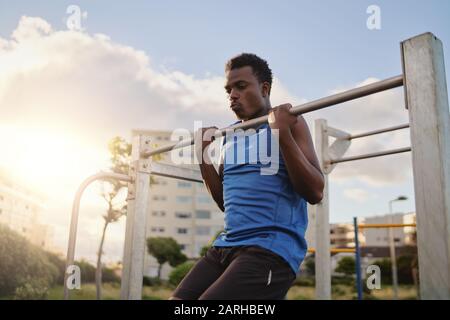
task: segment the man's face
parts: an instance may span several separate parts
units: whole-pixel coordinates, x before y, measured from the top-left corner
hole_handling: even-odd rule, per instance
[[[225,90],[227,91],[230,103],[230,107],[236,115],[238,119],[243,120],[251,119],[261,112],[266,103],[263,96],[262,85],[254,74],[251,66],[245,66],[245,67],[229,70],[231,71],[226,72],[226,79]]]

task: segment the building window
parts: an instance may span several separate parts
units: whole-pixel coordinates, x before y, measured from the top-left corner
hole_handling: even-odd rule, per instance
[[[151,227],[151,232],[158,233],[163,233],[165,230],[165,228],[163,227]]]
[[[152,211],[152,216],[159,217],[164,217],[166,214],[166,212],[164,211]]]
[[[196,218],[201,219],[210,219],[211,217],[211,212],[206,210],[196,210]]]
[[[177,234],[188,234],[188,229],[186,228],[177,228]]]
[[[209,195],[197,195],[196,199],[197,203],[202,204],[208,204],[212,202],[212,201]]]
[[[167,197],[163,195],[154,195],[152,198],[152,200],[159,201],[163,201],[167,200]]]
[[[167,185],[167,181],[163,179],[152,177],[152,184],[155,185]]]
[[[210,227],[208,226],[197,226],[196,229],[196,234],[199,235],[210,235]]]
[[[189,196],[177,196],[176,198],[176,202],[181,204],[185,204],[192,203],[192,198]]]
[[[182,181],[178,181],[177,184],[178,188],[191,188],[192,184],[190,182]]]
[[[184,219],[189,218],[191,218],[191,213],[189,212],[175,212],[175,216],[178,218]]]

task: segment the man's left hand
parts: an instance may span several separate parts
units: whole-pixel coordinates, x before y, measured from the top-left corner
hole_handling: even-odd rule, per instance
[[[268,120],[271,129],[277,129],[281,132],[285,132],[289,130],[294,126],[297,121],[297,115],[292,115],[289,111],[292,107],[292,105],[288,103],[277,106],[273,108],[269,111]]]

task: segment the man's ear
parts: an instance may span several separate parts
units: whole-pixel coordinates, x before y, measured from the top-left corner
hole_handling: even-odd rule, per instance
[[[262,85],[262,93],[263,97],[268,97],[270,93],[271,86],[270,83],[266,82],[263,82]]]

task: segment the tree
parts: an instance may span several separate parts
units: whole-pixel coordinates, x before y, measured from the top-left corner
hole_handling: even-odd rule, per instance
[[[162,265],[167,262],[173,267],[174,267],[186,261],[187,257],[181,252],[181,247],[176,241],[176,240],[170,237],[151,237],[147,239],[147,245],[148,253],[154,257],[158,262],[158,280],[161,276]]]
[[[127,208],[126,203],[117,204],[115,200],[122,189],[127,187],[127,183],[125,182],[114,179],[115,180],[109,180],[103,185],[102,196],[105,200],[107,202],[108,208],[106,215],[103,215],[104,223],[102,234],[97,255],[96,282],[96,298],[101,300],[102,269],[102,265],[101,261],[106,232],[108,225],[119,220],[124,215],[126,215]],[[127,143],[122,137],[115,137],[108,143],[108,148],[110,153],[111,171],[122,174],[128,174],[129,166],[131,155],[131,144]]]
[[[346,276],[350,276],[354,274],[355,272],[356,267],[355,266],[355,259],[352,257],[344,257],[340,260],[339,260],[338,264],[335,270],[336,272],[345,274]]]

